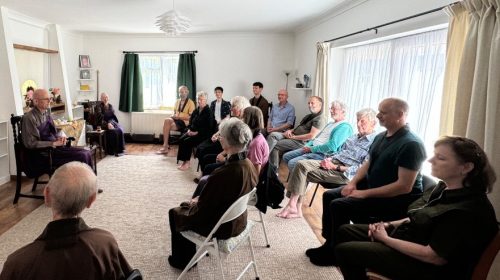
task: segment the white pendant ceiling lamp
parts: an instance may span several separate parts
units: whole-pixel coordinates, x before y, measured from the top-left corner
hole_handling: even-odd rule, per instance
[[[185,32],[191,27],[191,20],[188,18],[178,13],[175,9],[175,0],[173,0],[173,6],[172,10],[170,10],[157,17],[156,25],[164,32],[170,36],[175,36]]]

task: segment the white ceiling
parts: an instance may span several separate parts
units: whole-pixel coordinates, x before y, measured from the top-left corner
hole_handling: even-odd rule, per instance
[[[176,0],[175,7],[178,12],[192,20],[193,25],[187,33],[224,32],[289,32],[301,25],[307,23],[332,12],[337,8],[354,0]],[[172,9],[172,0],[0,0],[0,5],[25,15],[63,26],[65,29],[89,32],[152,33],[160,33],[158,29],[154,24],[157,16],[168,10]]]

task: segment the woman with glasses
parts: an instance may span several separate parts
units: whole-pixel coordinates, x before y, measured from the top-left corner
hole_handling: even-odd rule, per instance
[[[337,232],[337,244],[335,248],[336,261],[346,279],[366,279],[366,268],[393,279],[470,279],[473,270],[483,251],[498,232],[498,226],[494,210],[486,194],[491,190],[496,177],[486,155],[479,145],[468,138],[447,136],[435,142],[434,156],[429,161],[432,166],[432,175],[440,179],[438,184],[424,193],[422,197],[409,206],[407,218],[397,221],[383,222],[367,225],[344,225]]]

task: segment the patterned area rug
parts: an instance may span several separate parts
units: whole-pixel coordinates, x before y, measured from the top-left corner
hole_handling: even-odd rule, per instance
[[[145,279],[176,279],[181,272],[168,266],[167,257],[170,253],[170,233],[167,214],[169,209],[190,198],[195,186],[192,180],[197,174],[194,170],[184,172],[176,170],[175,157],[126,155],[122,157],[107,157],[98,163],[98,184],[104,191],[93,206],[83,212],[83,217],[89,226],[103,228],[113,233],[130,264],[135,268],[140,269]],[[271,209],[264,215],[271,247],[266,249],[262,226],[256,225],[253,230],[252,237],[260,279],[342,279],[340,272],[334,267],[316,267],[310,263],[304,253],[307,248],[320,246],[319,242],[304,219],[284,220],[274,216],[279,211]],[[51,218],[50,209],[41,206],[0,237],[0,267],[11,252],[32,241],[39,235]],[[227,279],[235,279],[250,256],[248,248],[245,242],[237,251],[227,257],[224,264]],[[204,259],[188,273],[187,279],[221,279],[215,258],[209,257]],[[251,269],[242,279],[255,279]],[[250,211],[249,217],[255,219],[258,215],[257,211]]]

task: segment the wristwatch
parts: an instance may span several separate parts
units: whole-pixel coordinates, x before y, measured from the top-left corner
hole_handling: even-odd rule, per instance
[[[343,172],[341,170],[340,164],[339,166],[338,164],[335,170],[339,172]]]

